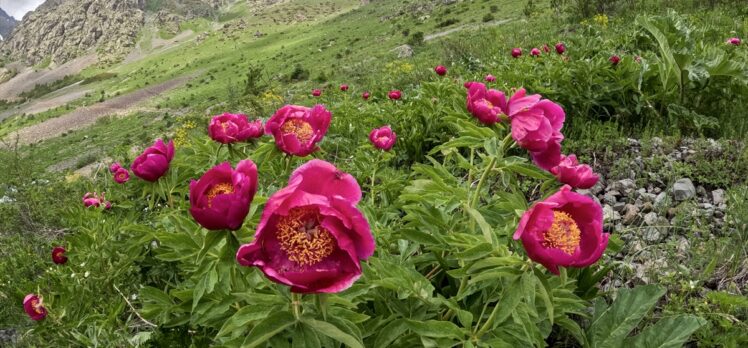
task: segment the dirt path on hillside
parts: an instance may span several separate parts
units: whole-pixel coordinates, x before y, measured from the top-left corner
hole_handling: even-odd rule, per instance
[[[189,29],[182,32],[170,39],[161,39],[158,35],[154,33],[151,43],[151,49],[146,51],[142,49],[139,45],[130,52],[125,58],[122,64],[128,64],[140,60],[149,55],[152,55],[163,52],[176,46],[181,43],[188,41],[195,33]]]
[[[102,102],[88,107],[80,108],[70,113],[22,129],[9,135],[7,138],[14,138],[18,136],[20,144],[24,145],[59,136],[66,132],[83,128],[92,125],[99,119],[106,116],[125,113],[131,108],[136,105],[155,96],[183,85],[196,75],[192,75],[179,77],[154,86],[147,87],[131,93]]]
[[[446,36],[451,34],[457,32],[469,29],[475,29],[489,27],[498,26],[509,22],[514,19],[502,19],[494,22],[478,24],[468,24],[457,27],[440,32],[429,34],[424,36],[424,41],[429,41],[437,38]]]
[[[75,75],[87,67],[97,62],[97,57],[94,53],[76,59],[49,70],[45,69],[37,71],[30,67],[22,69],[14,78],[4,83],[0,84],[0,100],[14,100],[23,92],[31,90],[37,85],[48,84],[70,75]]]
[[[64,105],[80,98],[93,90],[82,87],[79,83],[78,83],[50,93],[44,96],[39,99],[31,100],[23,104],[17,106],[9,110],[0,113],[0,121],[15,115],[31,115],[41,113]]]

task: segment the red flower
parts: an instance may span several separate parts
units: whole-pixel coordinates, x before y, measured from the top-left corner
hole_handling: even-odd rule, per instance
[[[535,48],[531,49],[530,55],[535,57],[540,56],[541,53],[539,49],[538,48]]]
[[[509,115],[511,122],[511,130],[513,139],[522,147],[529,151],[534,162],[541,168],[549,170],[557,165],[561,161],[560,142],[564,139],[560,131],[565,121],[565,112],[560,106],[548,100],[541,100],[541,95],[534,95],[526,96],[525,89],[519,89],[510,99],[508,103]]]
[[[548,44],[544,44],[543,46],[543,50],[545,53],[549,53],[550,51],[550,46],[549,48]]]
[[[619,64],[621,60],[621,58],[617,55],[613,55],[609,58],[609,62],[611,62],[613,66],[615,66]]]
[[[549,171],[559,180],[559,181],[574,188],[587,189],[595,185],[599,179],[599,175],[595,174],[590,166],[585,164],[580,165],[575,155],[573,154],[567,156],[562,155],[560,163]]]
[[[434,70],[439,76],[443,76],[447,74],[447,69],[446,67],[442,65],[439,65],[435,67]]]
[[[174,145],[173,141],[169,141],[168,145],[164,143],[162,139],[158,139],[153,146],[149,147],[139,156],[135,159],[131,166],[131,169],[135,175],[144,180],[151,182],[155,182],[167,172],[174,155]]]
[[[203,227],[210,230],[236,230],[241,228],[257,189],[257,166],[250,160],[241,160],[234,171],[228,162],[224,162],[208,170],[198,181],[192,180],[190,184],[190,212],[194,219]]]
[[[385,151],[389,151],[394,146],[397,137],[395,132],[391,128],[389,125],[382,126],[384,127],[374,129],[370,132],[369,139],[372,144],[377,148]]]
[[[52,259],[54,263],[60,265],[65,264],[68,260],[68,258],[63,254],[67,251],[66,250],[63,246],[58,246],[53,248],[51,255],[52,255]]]
[[[293,105],[286,105],[277,111],[266,123],[266,132],[274,136],[277,147],[282,151],[288,154],[303,157],[312,153],[318,149],[317,145],[324,137],[329,127],[332,115],[323,105],[317,105],[312,108]]]
[[[397,100],[401,99],[402,95],[401,91],[397,90],[391,90],[388,94],[389,99],[393,100]]]
[[[366,218],[356,207],[361,198],[361,191],[356,179],[349,174],[342,172],[330,163],[315,159],[299,167],[289,179],[289,185],[272,195],[266,205],[253,242],[240,247],[237,253],[237,260],[241,265],[259,267],[270,280],[291,287],[291,291],[297,293],[336,293],[349,288],[361,275],[360,260],[365,260],[373,254],[375,247],[374,239]]]
[[[27,314],[32,320],[37,321],[43,320],[47,315],[47,309],[43,306],[42,301],[37,295],[33,294],[29,294],[25,296],[23,303],[24,309]]]
[[[555,49],[557,53],[557,54],[561,55],[562,54],[566,51],[566,47],[564,43],[560,42],[555,45]]]
[[[463,86],[465,87],[463,88],[469,89],[474,82],[472,81],[468,81],[464,82]]]
[[[103,194],[100,198],[96,192],[92,193],[88,192],[83,196],[82,200],[86,208],[92,207],[99,207],[103,202]]]
[[[739,46],[741,43],[742,42],[741,39],[737,37],[734,37],[727,40],[727,43],[735,46]]]
[[[496,81],[496,77],[490,74],[489,74],[485,76],[484,79],[487,82],[494,82]]]
[[[348,90],[349,88],[350,87],[346,84],[341,84],[339,88],[340,88],[340,90],[344,92]]]
[[[313,89],[312,92],[312,96],[316,97],[320,97],[322,93],[323,92],[319,89]]]
[[[368,100],[370,98],[370,94],[367,90],[367,92],[365,92],[362,94],[362,98],[365,100]]]
[[[128,181],[130,177],[129,172],[126,168],[120,167],[114,174],[114,179],[116,183],[122,184],[126,183]]]
[[[469,88],[466,102],[468,111],[481,122],[487,125],[491,125],[500,121],[500,116],[507,113],[507,103],[506,98],[503,92],[493,89],[488,90],[483,83],[473,82]]]
[[[235,114],[225,113],[218,116],[214,116],[211,120],[208,129],[208,133],[211,138],[216,141],[223,144],[227,144],[244,141],[251,138],[258,138],[262,136],[264,132],[262,120],[248,121],[247,115],[241,114]]]
[[[121,167],[120,163],[116,162],[115,162],[110,165],[109,169],[112,174],[116,173],[118,169],[122,168]]]
[[[603,233],[602,228],[603,215],[601,206],[588,197],[571,191],[569,186],[563,186],[561,190],[543,201],[535,204],[522,216],[514,236],[515,241],[520,239],[530,259],[540,263],[552,273],[559,275],[558,267],[586,267],[596,262],[602,255],[608,243],[609,234]]]
[[[513,58],[519,58],[522,54],[522,49],[520,48],[514,48],[511,50],[511,54]]]

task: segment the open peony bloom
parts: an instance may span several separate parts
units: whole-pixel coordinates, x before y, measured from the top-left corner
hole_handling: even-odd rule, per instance
[[[560,131],[565,121],[565,111],[558,105],[549,100],[541,99],[540,95],[533,95],[527,96],[525,89],[519,89],[510,99],[508,103],[509,115],[511,122],[511,130],[513,139],[523,148],[529,151],[534,162],[541,168],[549,170],[557,165],[561,159],[561,151],[560,142],[564,139]]]
[[[159,139],[154,144],[154,145],[148,148],[139,156],[134,160],[131,166],[131,170],[137,177],[150,182],[155,182],[167,172],[171,161],[174,155],[174,144],[172,140],[166,145],[163,140]]]
[[[243,160],[238,163],[235,171],[228,162],[224,162],[208,170],[198,181],[192,180],[190,184],[190,212],[194,219],[203,227],[210,230],[236,230],[241,228],[257,189],[257,181],[258,177],[256,165],[250,160]]]
[[[519,58],[522,54],[522,49],[520,48],[514,48],[511,50],[511,54],[513,58]]]
[[[616,55],[613,55],[609,58],[609,62],[614,66],[618,65],[619,64],[621,60],[620,56]]]
[[[374,253],[375,243],[366,218],[356,207],[362,196],[361,190],[355,178],[339,170],[331,163],[315,159],[301,166],[291,175],[288,185],[271,196],[266,205],[253,242],[240,247],[237,253],[237,260],[241,265],[259,267],[270,280],[291,287],[291,291],[297,293],[337,293],[350,287],[360,276],[362,271],[360,261],[365,260]]]
[[[467,95],[467,110],[483,124],[490,125],[499,122],[501,115],[506,113],[507,103],[504,93],[500,91],[492,89],[488,90],[483,83],[473,82],[470,86]]]
[[[562,155],[561,160],[556,167],[551,168],[550,172],[562,183],[569,185],[573,188],[586,189],[590,188],[596,184],[599,179],[599,176],[593,172],[592,168],[588,165],[579,163],[575,155],[573,154],[567,156]]]
[[[602,255],[608,243],[609,234],[603,233],[602,228],[603,215],[601,206],[588,197],[571,191],[570,187],[566,185],[558,192],[541,202],[535,204],[525,212],[521,219],[513,238],[521,241],[530,259],[540,263],[552,273],[559,275],[559,266],[566,267],[586,267],[596,262]]]
[[[540,56],[541,53],[539,49],[538,48],[535,48],[531,49],[530,55],[535,57]]]
[[[83,197],[82,199],[83,203],[86,208],[92,207],[99,207],[103,202],[102,198],[100,198],[96,192],[92,193],[91,192],[87,192]]]
[[[302,157],[306,156],[314,152],[318,149],[317,145],[324,137],[328,130],[331,120],[332,114],[322,105],[317,105],[312,108],[294,105],[286,105],[277,111],[266,123],[266,132],[274,136],[276,145],[280,150],[287,154]]]
[[[434,68],[435,73],[440,76],[443,76],[447,74],[447,69],[446,67],[442,65],[439,65]]]
[[[382,126],[384,127],[374,129],[370,132],[369,139],[373,145],[377,148],[385,151],[389,151],[394,145],[396,141],[396,134],[389,125]]]
[[[47,309],[43,306],[41,298],[34,294],[29,294],[25,296],[23,303],[24,309],[27,314],[32,320],[37,321],[43,320],[47,315]]]
[[[130,180],[129,179],[130,177],[129,172],[126,168],[120,167],[114,174],[114,179],[116,183],[123,184]]]
[[[362,98],[365,100],[368,100],[370,98],[370,94],[369,92],[365,92],[362,94]]]
[[[340,88],[340,90],[344,92],[348,90],[349,88],[350,87],[346,84],[341,84],[339,88]]]
[[[564,43],[560,42],[555,45],[555,49],[556,53],[560,55],[564,53],[566,51],[566,47]]]
[[[391,90],[388,94],[389,99],[393,100],[397,100],[401,99],[402,95],[401,91],[397,90]]]
[[[115,162],[110,165],[109,169],[112,174],[116,173],[118,169],[122,168],[122,167],[119,162]]]
[[[496,77],[490,74],[489,74],[485,76],[484,79],[487,82],[494,82],[496,81]]]
[[[727,40],[727,43],[732,45],[739,46],[741,43],[742,42],[740,38],[736,37],[734,37]]]
[[[240,114],[235,114],[225,113],[212,118],[208,127],[208,133],[211,139],[223,144],[227,144],[244,141],[248,139],[261,137],[264,132],[262,120],[249,121],[246,115]]]
[[[322,95],[322,91],[319,89],[313,89],[312,92],[312,96],[316,97],[320,97]]]
[[[60,265],[67,263],[68,259],[64,254],[65,254],[66,250],[64,247],[58,246],[53,248],[51,255],[54,263]]]

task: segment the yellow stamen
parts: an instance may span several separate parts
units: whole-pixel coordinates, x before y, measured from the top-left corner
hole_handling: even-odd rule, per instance
[[[234,193],[234,186],[230,183],[221,183],[211,187],[208,191],[207,195],[208,201],[208,207],[211,207],[213,199],[218,195],[223,194]]]
[[[298,140],[302,143],[308,143],[312,139],[314,132],[313,128],[309,123],[302,120],[294,118],[286,121],[282,124],[281,128],[281,132],[285,135],[294,134]]]
[[[308,207],[292,208],[287,216],[281,217],[277,225],[277,238],[279,242],[281,250],[285,252],[289,260],[303,267],[308,266],[312,266],[320,262],[328,256],[332,254],[335,249],[335,241],[329,231],[320,226],[320,215],[316,208]]]
[[[31,300],[31,306],[34,311],[38,314],[43,314],[43,308],[42,304],[39,300],[35,299]]]
[[[573,255],[579,245],[581,240],[580,238],[581,232],[578,226],[571,216],[567,213],[553,210],[554,218],[551,228],[544,233],[544,240],[540,243],[547,248],[557,248],[569,255]]]

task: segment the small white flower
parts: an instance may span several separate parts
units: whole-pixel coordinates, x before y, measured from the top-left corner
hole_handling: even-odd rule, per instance
[[[89,277],[90,273],[91,272],[87,271],[84,273],[84,277],[86,278]]]

